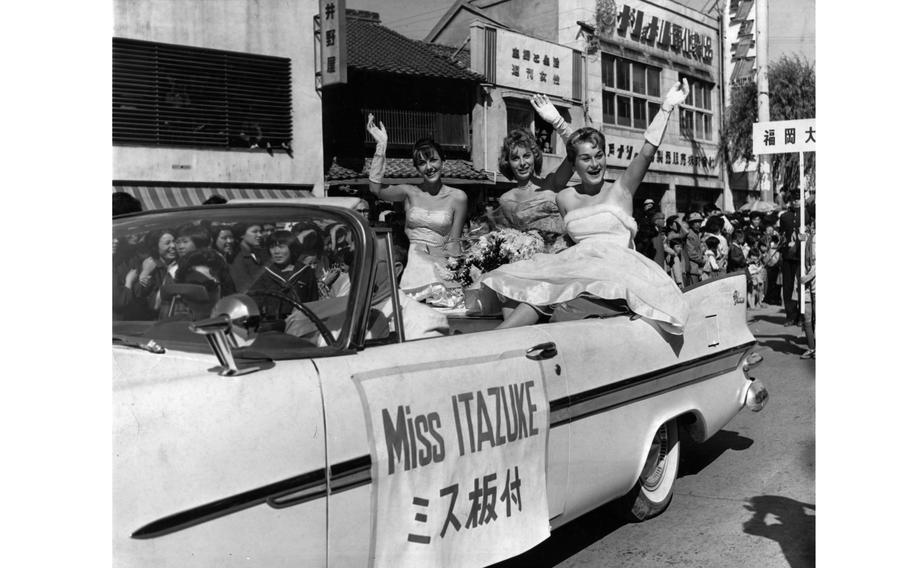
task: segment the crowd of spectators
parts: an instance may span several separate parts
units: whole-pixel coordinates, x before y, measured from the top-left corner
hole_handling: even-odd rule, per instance
[[[283,319],[290,313],[292,305],[275,297],[277,293],[302,303],[328,297],[347,295],[351,284],[348,274],[353,252],[351,237],[346,226],[339,223],[323,227],[306,221],[279,228],[272,222],[211,223],[202,219],[175,228],[137,234],[113,240],[113,320],[141,321],[208,317],[210,309],[219,298],[238,292],[262,296],[263,318]],[[122,192],[114,192],[112,212],[116,215],[141,211],[141,205],[134,197]]]
[[[807,202],[805,219],[807,228],[806,234],[800,235],[799,193],[794,191],[785,195],[783,209],[765,212],[747,211],[726,214],[713,204],[683,214],[666,216],[651,199],[645,201],[642,209],[636,213],[638,232],[635,238],[635,249],[662,266],[681,288],[729,273],[743,271],[747,277],[747,308],[752,309],[775,305],[782,306],[785,313],[785,325],[804,325],[809,346],[806,357],[814,357],[815,287],[814,223],[815,217],[814,199]],[[807,277],[800,283],[800,240],[807,242],[805,257]],[[807,307],[803,317],[799,312],[799,296],[805,288],[809,290],[806,300]]]

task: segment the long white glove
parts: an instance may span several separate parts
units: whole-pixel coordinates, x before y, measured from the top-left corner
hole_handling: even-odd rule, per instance
[[[572,132],[565,120],[559,113],[555,106],[551,103],[546,95],[540,94],[536,94],[531,98],[531,103],[538,115],[553,126],[555,131],[559,134],[563,141],[567,141]]]
[[[675,107],[687,98],[689,91],[687,79],[683,78],[682,83],[677,82],[666,95],[659,111],[653,119],[645,133],[645,140],[656,147],[660,145],[665,132],[670,115]]]
[[[369,180],[377,184],[381,184],[383,178],[385,167],[385,155],[388,138],[387,132],[380,120],[378,128],[374,121],[374,117],[372,113],[368,114],[367,130],[373,137],[376,142],[376,147],[373,158],[371,162],[369,174]]]

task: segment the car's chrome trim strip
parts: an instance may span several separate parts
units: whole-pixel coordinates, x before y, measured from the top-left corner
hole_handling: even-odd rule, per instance
[[[753,341],[696,359],[575,394],[551,401],[550,406],[550,428],[557,427],[578,419],[601,413],[613,408],[670,391],[729,372],[737,367],[747,352],[757,343]]]
[[[326,473],[324,469],[309,472],[247,491],[161,518],[138,529],[130,536],[137,539],[148,539],[162,536],[258,505],[265,503],[278,508],[326,496]]]
[[[265,503],[274,508],[282,508],[325,497],[329,493],[338,493],[371,483],[371,455],[364,455],[353,459],[331,465],[328,487],[326,483],[326,471],[322,469],[313,471],[228,497],[153,521],[133,533],[132,538],[145,539],[159,537],[254,506]],[[757,342],[753,341],[748,343],[676,365],[552,401],[550,405],[550,427],[556,427],[644,398],[664,393],[735,369],[747,352]],[[698,366],[703,371],[708,365],[709,374],[691,372]]]

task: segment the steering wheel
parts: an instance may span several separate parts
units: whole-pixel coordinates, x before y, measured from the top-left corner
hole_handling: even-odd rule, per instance
[[[281,300],[287,302],[306,316],[315,326],[325,341],[328,346],[334,344],[334,338],[330,331],[321,319],[310,309],[294,298],[284,293],[262,290],[260,291],[250,291],[246,294],[250,296],[267,296],[276,298]]]

